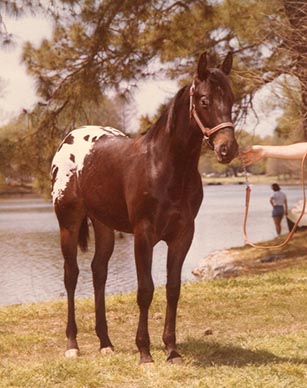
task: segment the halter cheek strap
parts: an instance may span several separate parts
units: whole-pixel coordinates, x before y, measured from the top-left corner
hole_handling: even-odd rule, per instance
[[[226,128],[234,128],[234,124],[231,122],[223,122],[212,128],[205,127],[199,117],[197,113],[194,101],[195,87],[195,85],[194,80],[190,89],[190,117],[193,117],[200,128],[204,135],[204,139],[208,142],[209,142],[209,137],[213,134],[221,129]]]

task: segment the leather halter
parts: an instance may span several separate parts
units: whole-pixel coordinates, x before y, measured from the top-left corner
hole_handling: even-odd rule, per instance
[[[190,117],[193,117],[203,133],[205,141],[209,144],[209,146],[213,148],[212,145],[209,140],[210,136],[221,129],[226,128],[234,128],[234,124],[231,122],[224,122],[219,124],[212,128],[205,127],[199,117],[197,113],[194,101],[194,97],[196,88],[195,83],[194,80],[190,88]]]

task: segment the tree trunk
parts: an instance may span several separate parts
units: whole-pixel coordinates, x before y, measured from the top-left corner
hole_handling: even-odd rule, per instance
[[[283,0],[286,15],[289,21],[291,28],[287,35],[286,42],[285,42],[293,61],[293,66],[292,70],[294,75],[299,79],[301,87],[302,111],[302,124],[305,140],[307,140],[307,4],[306,0]]]

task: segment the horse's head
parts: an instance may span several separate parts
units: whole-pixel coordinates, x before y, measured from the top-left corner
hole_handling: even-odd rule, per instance
[[[190,91],[190,104],[191,114],[203,132],[206,140],[211,147],[215,151],[218,161],[222,163],[228,163],[238,154],[238,146],[234,134],[234,127],[232,123],[231,116],[233,101],[233,95],[229,81],[227,76],[230,72],[232,65],[232,54],[228,53],[220,69],[216,68],[212,69],[208,69],[206,52],[200,56],[196,75]]]

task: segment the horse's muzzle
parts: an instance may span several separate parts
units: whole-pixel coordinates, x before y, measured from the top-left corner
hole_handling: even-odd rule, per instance
[[[214,144],[214,149],[217,159],[220,163],[227,164],[231,162],[238,154],[238,145],[235,138],[233,136],[231,139],[224,137],[219,138],[221,139],[215,139]]]

